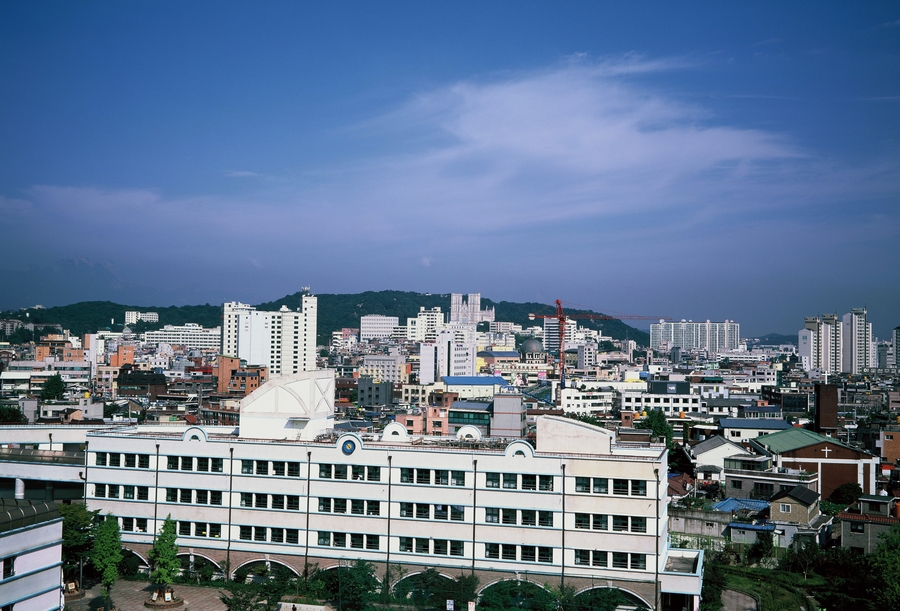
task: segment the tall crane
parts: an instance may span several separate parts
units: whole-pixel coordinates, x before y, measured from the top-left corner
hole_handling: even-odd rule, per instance
[[[563,308],[561,300],[556,299],[556,314],[542,315],[532,313],[528,315],[529,320],[542,319],[555,319],[558,325],[559,345],[559,372],[560,386],[557,395],[557,405],[561,405],[562,390],[565,386],[564,372],[565,368],[565,338],[566,318],[571,318],[595,320],[673,320],[668,316],[619,315],[615,316],[602,314],[590,313],[566,314]]]

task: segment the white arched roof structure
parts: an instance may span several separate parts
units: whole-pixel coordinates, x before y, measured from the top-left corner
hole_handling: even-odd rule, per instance
[[[312,440],[319,434],[334,426],[334,410],[335,378],[333,370],[316,370],[280,376],[271,380],[242,399],[240,407],[240,437],[262,439],[297,439]]]

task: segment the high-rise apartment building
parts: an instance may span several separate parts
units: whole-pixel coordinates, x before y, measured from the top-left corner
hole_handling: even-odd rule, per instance
[[[472,376],[476,373],[475,369],[477,354],[477,348],[475,342],[460,342],[453,332],[442,332],[431,342],[422,343],[420,347],[420,361],[419,384],[432,384],[444,376]]]
[[[314,370],[316,366],[317,297],[304,294],[300,307],[295,312],[284,306],[276,312],[257,311],[255,307],[235,302],[225,303],[223,307],[222,353],[226,356],[236,357],[246,361],[248,365],[267,366],[271,378],[282,375]]]
[[[705,350],[711,353],[737,349],[740,344],[740,325],[732,320],[726,320],[722,322],[696,322],[683,320],[675,322],[662,321],[651,324],[650,333],[650,344],[652,349],[657,350],[664,345],[669,349],[676,347],[686,350]]]
[[[440,329],[444,326],[445,322],[444,315],[441,311],[440,307],[434,307],[428,310],[421,306],[416,318],[407,318],[406,334],[406,338],[411,341],[421,342],[426,341],[433,341]]]
[[[867,321],[867,308],[853,308],[850,313],[845,314],[842,319],[843,347],[842,372],[854,374],[860,374],[864,368],[870,367],[872,331],[871,323]]]
[[[545,350],[549,352],[555,351],[559,349],[559,321],[555,318],[543,318],[543,342]],[[563,351],[574,342],[577,324],[575,320],[566,318],[564,343],[567,345],[563,347]]]
[[[828,374],[839,373],[842,368],[842,326],[836,314],[827,314],[820,317],[805,317],[804,322],[804,329],[800,331],[798,338],[798,353],[805,367],[809,370],[816,369]]]
[[[367,341],[373,339],[386,339],[391,337],[395,328],[399,325],[399,318],[395,316],[373,315],[365,315],[360,317],[360,341]]]

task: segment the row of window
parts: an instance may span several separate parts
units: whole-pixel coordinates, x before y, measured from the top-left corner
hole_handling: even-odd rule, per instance
[[[544,475],[499,473],[489,472],[485,474],[486,478],[486,487],[491,488],[498,488],[509,489],[518,489],[534,491],[553,491],[553,476],[548,475]]]
[[[491,559],[518,560],[525,562],[553,563],[553,549],[549,547],[540,547],[524,545],[519,546],[512,544],[485,543],[485,557]]]
[[[355,499],[319,498],[318,511],[323,512],[344,514],[349,513],[356,515],[380,516],[381,501],[370,501]]]
[[[269,497],[271,497],[271,509],[298,511],[300,510],[300,497],[296,495],[245,493],[241,493],[240,498],[240,506],[243,507],[264,508],[262,509],[270,508],[269,503]]]
[[[224,462],[222,458],[217,458],[181,456],[167,456],[167,470],[193,471],[204,472],[222,473]]]
[[[213,491],[188,489],[166,488],[166,502],[190,503],[216,505],[223,505],[223,495],[222,491],[212,490]]]
[[[464,556],[464,550],[465,546],[463,541],[405,537],[399,537],[399,551],[409,553],[460,556]]]
[[[121,530],[123,531],[145,533],[148,531],[148,518],[142,518],[122,517]]]
[[[452,505],[434,505],[434,510],[432,514],[432,506],[428,504],[400,502],[400,517],[413,517],[419,519],[425,519],[465,521],[465,508],[461,506]]]
[[[489,523],[518,524],[525,526],[553,526],[553,512],[549,511],[524,510],[492,508],[486,508],[485,521]],[[516,517],[520,517],[519,521]]]
[[[274,527],[270,528],[265,527],[241,525],[239,528],[239,536],[240,540],[249,541],[281,543],[295,544],[299,544],[299,530]]]
[[[585,550],[575,549],[575,564],[585,566],[608,567],[625,569],[646,570],[647,564],[646,554],[642,554],[621,552],[612,552],[593,550]],[[611,553],[612,559],[611,566],[609,557]]]
[[[117,453],[95,452],[95,465],[99,466],[122,467],[124,457],[124,467],[129,468],[134,468],[149,469],[150,463],[150,456],[146,454],[125,454]]]
[[[121,491],[121,498],[129,500],[149,500],[149,488],[145,486],[122,485],[112,484],[95,484],[95,497],[116,499],[120,498]]]
[[[380,536],[368,534],[328,532],[326,531],[318,531],[317,544],[321,546],[339,547],[343,548],[348,547],[356,549],[364,549],[378,551],[380,548]]]
[[[647,482],[643,480],[612,479],[612,494],[617,495],[647,496]],[[579,493],[610,494],[609,479],[605,478],[575,477],[575,491]]]
[[[257,460],[241,460],[241,474],[272,475],[280,477],[300,477],[300,462],[275,461]]]
[[[465,471],[460,471],[402,468],[400,469],[400,483],[411,483],[427,485],[442,485],[465,486]]]
[[[610,521],[614,532],[629,532],[647,533],[647,518],[645,517],[616,515],[610,516],[602,514],[597,514],[575,513],[575,529],[609,530]]]
[[[372,481],[377,482],[381,481],[381,467],[377,466],[349,465],[337,464],[319,464],[319,478],[345,480],[349,479],[359,481]]]
[[[184,536],[207,537],[216,538],[221,538],[222,528],[221,524],[213,524],[194,522],[178,521],[178,536]]]

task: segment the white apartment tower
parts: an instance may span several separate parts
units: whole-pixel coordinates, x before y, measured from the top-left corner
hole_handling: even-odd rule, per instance
[[[295,312],[284,306],[276,312],[257,311],[255,307],[233,302],[224,304],[224,328],[222,334],[222,353],[227,356],[237,357],[252,365],[260,365],[268,367],[271,379],[280,375],[299,373],[316,369],[317,297],[304,294],[300,307]]]
[[[475,342],[463,342],[457,341],[456,333],[446,332],[440,332],[433,342],[422,343],[420,347],[420,361],[419,384],[432,384],[440,380],[444,376],[475,376],[477,349]]]
[[[799,354],[808,370],[819,370],[827,374],[840,373],[842,366],[841,358],[842,352],[842,327],[836,314],[827,314],[820,317],[805,317],[804,322],[804,329],[800,331],[798,349]]]
[[[739,324],[731,320],[726,320],[722,322],[696,322],[684,320],[676,322],[661,321],[650,325],[650,347],[657,351],[663,344],[669,348],[677,347],[687,350],[704,350],[710,352],[722,352],[739,349],[740,341],[740,331]]]
[[[544,349],[549,352],[555,351],[559,349],[559,321],[555,318],[543,318],[543,339]],[[575,320],[566,318],[564,343],[569,346],[574,342],[575,338],[577,324]]]
[[[408,318],[406,327],[407,339],[415,342],[431,341],[436,337],[438,332],[445,324],[444,316],[439,306],[428,310],[421,306],[416,318]]]
[[[871,352],[872,332],[871,324],[867,320],[867,308],[853,308],[850,313],[845,314],[842,319],[843,347],[842,371],[846,373],[857,374],[861,373],[863,369],[871,366],[870,357]]]

